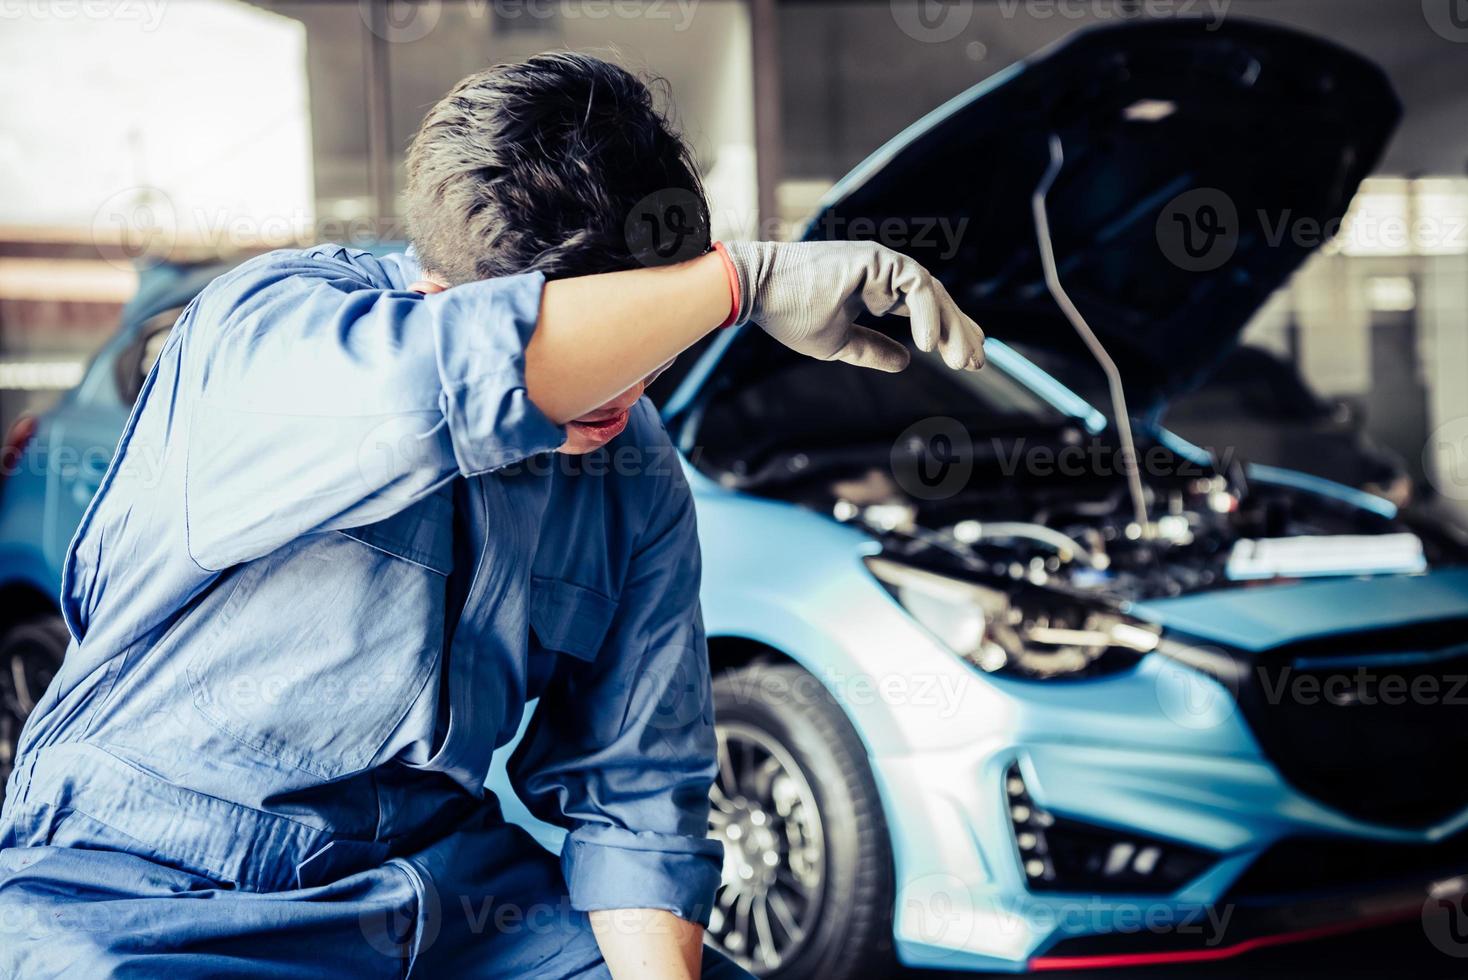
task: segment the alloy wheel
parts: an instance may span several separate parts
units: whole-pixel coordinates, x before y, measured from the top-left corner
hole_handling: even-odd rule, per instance
[[[20,733],[26,719],[35,708],[42,694],[54,678],[57,665],[54,653],[39,643],[22,641],[10,645],[0,656],[0,723],[0,798],[12,769]]]
[[[723,842],[725,855],[722,875],[707,935],[720,950],[750,971],[763,975],[773,973],[799,953],[819,917],[824,888],[826,855],[821,816],[807,776],[786,748],[770,734],[750,725],[734,723],[717,725],[719,773],[711,790],[710,835]]]

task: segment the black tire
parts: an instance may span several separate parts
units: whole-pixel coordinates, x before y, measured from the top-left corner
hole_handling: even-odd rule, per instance
[[[815,677],[792,663],[750,664],[716,677],[713,687],[720,746],[720,773],[714,788],[713,833],[741,851],[727,860],[708,936],[713,944],[756,975],[774,980],[816,977],[833,980],[891,976],[895,965],[892,953],[893,872],[890,840],[865,748],[842,709]],[[818,824],[822,863],[818,888],[813,887],[811,834],[791,828]],[[779,862],[771,879],[758,878],[771,858],[754,840],[756,833],[775,842]],[[763,778],[745,778],[736,771],[767,772],[781,770],[767,781],[772,795],[760,810]],[[759,935],[756,905],[764,905],[765,930]],[[784,929],[775,892],[788,922],[793,918],[798,930]],[[741,805],[723,792],[732,786],[740,791]],[[750,903],[739,929],[737,906]],[[731,840],[734,824],[745,828]],[[814,800],[814,821],[807,811]],[[776,949],[774,963],[765,953]]]
[[[22,726],[42,694],[54,678],[70,641],[69,633],[62,619],[54,614],[31,617],[12,624],[0,630],[0,802],[4,801],[6,785],[13,766],[14,755]]]

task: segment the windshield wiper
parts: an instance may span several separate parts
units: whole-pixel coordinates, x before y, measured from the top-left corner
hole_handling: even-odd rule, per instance
[[[1063,165],[1063,148],[1059,135],[1052,133],[1049,138],[1050,163],[1031,197],[1033,218],[1045,280],[1049,293],[1084,342],[1106,377],[1112,409],[1121,443],[1122,459],[1139,535],[1145,539],[1152,536],[1131,425],[1121,375],[1113,360],[1066,292],[1060,280],[1054,254],[1048,219],[1046,197]]]

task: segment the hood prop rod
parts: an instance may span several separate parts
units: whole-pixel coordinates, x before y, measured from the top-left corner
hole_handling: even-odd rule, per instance
[[[1057,269],[1048,219],[1046,198],[1064,163],[1063,149],[1060,137],[1052,132],[1049,137],[1050,163],[1031,197],[1033,218],[1046,285],[1051,296],[1084,342],[1106,377],[1113,413],[1122,445],[1123,463],[1139,535],[1143,538],[1151,538],[1151,529],[1127,405],[1121,375],[1113,360],[1064,289]]]

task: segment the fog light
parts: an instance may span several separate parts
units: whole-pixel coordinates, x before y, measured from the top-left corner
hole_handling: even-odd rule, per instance
[[[1034,806],[1017,764],[1012,764],[1005,776],[1005,787],[1010,803],[1009,813],[1016,843],[1021,853],[1021,864],[1032,889],[1043,887],[1042,883],[1054,879],[1054,869],[1049,859],[1045,830],[1053,822],[1049,815]]]
[[[1217,858],[1212,852],[1139,834],[1113,830],[1055,816],[1034,803],[1017,765],[1013,764],[1005,774],[1005,788],[1018,856],[1030,890],[1105,893],[1170,894],[1206,870]]]

